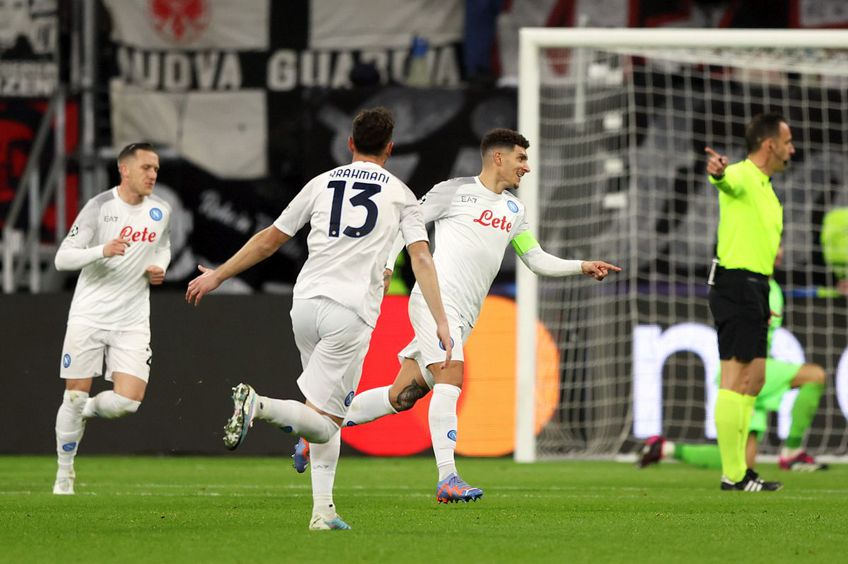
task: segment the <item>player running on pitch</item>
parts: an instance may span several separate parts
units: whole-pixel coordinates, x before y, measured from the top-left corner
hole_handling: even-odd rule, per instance
[[[501,265],[505,247],[510,243],[519,257],[534,273],[549,276],[587,275],[601,281],[612,271],[621,271],[618,267],[602,261],[563,260],[544,252],[529,230],[523,204],[507,190],[518,188],[522,177],[530,171],[527,152],[530,143],[515,130],[493,129],[481,141],[482,170],[479,176],[453,179],[437,184],[420,201],[425,223],[435,222],[435,262],[453,344],[463,343],[468,339],[490,287]],[[445,354],[435,336],[435,327],[416,283],[410,297],[409,314],[415,333],[413,341],[399,353],[401,368],[393,384],[365,391],[355,397],[345,420],[344,425],[364,424],[386,415],[409,409],[432,389],[433,393],[429,409],[429,426],[439,474],[436,495],[440,503],[475,500],[483,496],[483,491],[464,482],[458,474],[454,459],[457,434],[457,404],[463,381],[463,351],[461,346],[454,347],[453,358],[446,369],[439,365]],[[308,444],[302,439],[295,448],[295,468],[300,472],[305,470],[309,458]],[[387,275],[403,245],[398,240],[389,257]]]
[[[233,389],[234,413],[225,427],[224,445],[233,450],[242,444],[255,418],[314,442],[312,474],[313,510],[309,525],[311,530],[347,530],[351,527],[339,517],[333,499],[333,487],[340,450],[340,428],[356,390],[383,295],[381,268],[398,233],[406,243],[415,275],[420,284],[432,317],[435,339],[449,342],[441,354],[443,365],[451,358],[450,334],[426,232],[415,197],[408,187],[384,168],[393,148],[394,118],[386,108],[363,109],[354,119],[348,147],[352,154],[352,163],[334,168],[312,179],[294,198],[273,224],[252,237],[241,249],[216,270],[201,268],[204,273],[189,283],[186,299],[195,303],[226,280],[270,256],[308,223],[311,228],[307,241],[308,257],[296,280],[291,316],[295,342],[300,352],[303,371],[297,382],[307,403],[258,395],[250,385],[243,383]]]
[[[86,203],[57,252],[54,266],[61,271],[81,270],[70,308],[59,376],[65,380],[66,389],[56,417],[56,432],[58,467],[53,493],[59,495],[74,495],[74,459],[84,432],[87,418],[113,419],[136,412],[145,395],[151,364],[149,309],[149,286],[162,284],[171,257],[169,236],[170,206],[163,200],[152,194],[159,170],[159,159],[152,144],[136,143],[123,148],[117,159],[121,180],[119,185],[94,197]],[[113,383],[113,388],[89,398],[93,378],[102,374]]]

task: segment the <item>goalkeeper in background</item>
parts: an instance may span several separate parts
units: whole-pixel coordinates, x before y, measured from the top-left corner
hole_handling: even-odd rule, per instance
[[[818,408],[825,389],[826,373],[819,364],[795,364],[773,358],[770,354],[766,361],[765,384],[756,399],[748,432],[746,447],[746,466],[753,470],[755,463],[758,443],[766,435],[768,412],[778,410],[785,393],[792,389],[800,390],[792,408],[789,434],[782,447],[779,458],[779,467],[784,470],[801,471],[814,471],[827,469],[827,465],[819,463],[802,449],[802,443]],[[703,468],[720,469],[722,464],[719,448],[714,444],[697,444],[675,443],[660,436],[654,436],[647,440],[640,451],[639,466],[643,468],[669,457]],[[771,312],[768,334],[768,350],[772,351],[772,340],[775,331],[782,326],[784,300],[782,291],[777,282],[770,279],[769,305]],[[782,258],[782,249],[780,249],[774,266],[779,268]]]
[[[709,305],[716,324],[721,364],[721,381],[715,408],[716,434],[722,462],[721,491],[778,491],[783,484],[764,481],[746,465],[745,454],[749,426],[756,398],[764,384],[767,346],[769,278],[772,274],[783,230],[783,208],[771,184],[771,176],[784,170],[795,151],[789,126],[779,114],[770,113],[757,115],[745,128],[747,159],[728,166],[728,158],[706,147],[708,180],[719,190],[720,219],[718,226],[717,267],[710,275]]]

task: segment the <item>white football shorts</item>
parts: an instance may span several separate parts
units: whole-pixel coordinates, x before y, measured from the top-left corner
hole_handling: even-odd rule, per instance
[[[148,382],[152,355],[149,330],[119,331],[102,329],[81,325],[67,325],[60,364],[60,377],[66,379],[77,379],[97,377],[103,374],[103,363],[105,358],[106,368],[105,379],[111,381],[113,372],[126,373]]]
[[[352,401],[361,377],[362,365],[368,349],[373,328],[367,324],[352,310],[328,298],[316,297],[307,299],[294,299],[291,312],[292,324],[296,344],[300,352],[303,372],[296,382],[307,400],[326,413],[343,418]]]
[[[426,368],[435,363],[443,364],[445,357],[445,351],[438,339],[436,328],[436,323],[422,295],[414,292],[410,297],[408,308],[409,318],[415,333],[413,340],[397,354],[401,364],[406,357],[415,360],[428,386],[432,389],[435,383],[434,375]],[[452,361],[464,361],[463,346],[470,335],[472,328],[470,324],[466,322],[450,307],[445,308],[452,340],[453,342]]]

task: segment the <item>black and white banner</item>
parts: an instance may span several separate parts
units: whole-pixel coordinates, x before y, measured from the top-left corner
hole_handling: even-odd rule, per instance
[[[222,178],[258,178],[268,174],[267,157],[266,97],[261,85],[246,80],[243,68],[251,52],[267,52],[269,48],[269,0],[243,0],[236,2],[221,0],[171,1],[165,0],[103,0],[112,17],[112,37],[116,45],[118,76],[112,80],[110,87],[114,144],[119,147],[140,138],[171,147],[186,158]]]
[[[111,18],[117,72],[110,84],[114,146],[142,139],[171,147],[191,162],[222,179],[257,179],[275,175],[275,168],[298,152],[301,132],[296,128],[303,106],[303,87],[348,88],[355,84],[359,67],[366,65],[375,84],[401,83],[404,79],[410,43],[415,34],[428,38],[427,60],[433,86],[457,85],[460,81],[459,47],[462,36],[462,3],[458,0],[431,2],[424,0],[377,0],[365,3],[322,0],[294,0],[283,2],[260,0],[103,0]]]
[[[1,0],[0,5],[0,98],[43,98],[50,97],[56,89],[59,74],[57,47],[58,25],[56,0]]]

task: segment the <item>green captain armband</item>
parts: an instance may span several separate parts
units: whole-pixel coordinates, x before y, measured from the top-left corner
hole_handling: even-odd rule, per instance
[[[518,256],[521,257],[529,251],[540,246],[538,242],[532,234],[528,231],[524,231],[511,240],[511,244]]]

